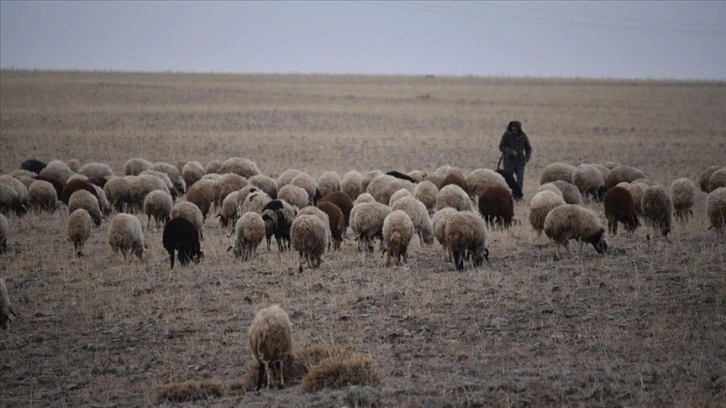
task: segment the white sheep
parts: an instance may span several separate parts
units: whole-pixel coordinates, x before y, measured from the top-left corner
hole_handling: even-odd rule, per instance
[[[413,170],[408,173],[408,176],[415,180],[418,183],[425,181],[427,176],[425,172],[421,170]]]
[[[266,193],[273,199],[277,198],[278,191],[275,180],[269,177],[262,174],[258,174],[249,178],[248,181],[251,185],[255,186]]]
[[[429,245],[433,243],[434,238],[432,222],[426,207],[423,203],[412,196],[404,197],[394,202],[390,211],[401,210],[405,211],[410,218],[414,226],[415,231],[419,237],[420,243]]]
[[[260,190],[250,193],[239,206],[237,212],[238,217],[247,212],[255,212],[261,215],[263,209],[272,199],[268,194]]]
[[[127,176],[123,177],[117,176],[110,178],[105,184],[103,188],[105,194],[110,204],[117,212],[130,211],[131,203],[130,194],[131,182],[136,176]]]
[[[619,165],[619,166],[612,168],[608,177],[606,181],[606,188],[610,188],[616,185],[621,182],[626,182],[631,183],[638,179],[642,179],[646,178],[645,174],[639,169],[629,166]]]
[[[571,183],[562,180],[558,180],[553,182],[545,184],[547,185],[551,184],[557,187],[561,192],[566,203],[570,204],[574,204],[583,205],[583,200],[582,195],[579,190],[578,187]]]
[[[673,204],[670,196],[663,186],[655,185],[646,190],[641,203],[642,215],[646,224],[652,228],[655,234],[659,233],[666,238],[672,227],[672,222]],[[647,235],[648,240],[651,237]]]
[[[121,213],[115,215],[111,221],[108,232],[108,241],[114,255],[121,253],[126,261],[130,254],[136,255],[142,261],[144,249],[144,237],[140,223],[137,217],[130,214]]]
[[[605,192],[605,181],[599,168],[591,164],[581,164],[573,171],[571,180],[564,180],[570,182],[576,186],[584,197],[590,196],[593,199],[601,202]]]
[[[362,186],[363,179],[362,175],[358,172],[353,170],[354,171],[350,171],[343,176],[341,183],[341,190],[351,198],[354,202],[360,194],[365,191]]]
[[[292,184],[287,184],[278,189],[278,199],[282,199],[298,208],[302,208],[309,205],[309,197],[307,192],[302,188]]]
[[[473,208],[471,200],[468,194],[460,186],[453,184],[449,184],[440,189],[437,197],[436,210],[439,210],[445,207],[452,207],[459,211],[472,211]]]
[[[480,168],[472,171],[466,178],[466,182],[470,189],[470,193],[471,197],[478,197],[483,190],[488,186],[494,184],[500,185],[505,188],[510,189],[502,175],[491,169]]]
[[[547,215],[544,224],[544,229],[545,233],[555,244],[555,253],[556,259],[560,258],[559,246],[562,245],[569,251],[568,243],[570,239],[574,239],[580,242],[582,251],[582,245],[586,242],[590,243],[598,253],[603,254],[607,251],[607,243],[605,239],[605,228],[595,212],[579,205],[571,204],[563,204],[552,209]]]
[[[328,245],[328,249],[330,247],[332,238],[332,232],[330,228],[330,221],[329,216],[325,212],[318,208],[311,206],[301,208],[297,215],[313,215],[319,218],[323,223],[326,227],[326,232]]]
[[[287,185],[298,175],[302,173],[302,171],[295,169],[286,169],[277,177],[276,182],[278,192],[283,186]]]
[[[676,216],[680,221],[684,222],[688,221],[689,215],[693,214],[691,209],[694,204],[696,192],[696,186],[689,178],[679,178],[674,180],[670,187],[670,192],[674,208],[676,212]]]
[[[399,189],[390,196],[388,204],[390,206],[392,206],[395,201],[401,198],[405,197],[409,197],[413,198],[413,193],[410,191],[406,189]]]
[[[291,242],[293,249],[299,253],[299,272],[302,273],[303,269],[303,264],[306,263],[312,268],[316,268],[320,266],[322,260],[321,258],[328,246],[328,235],[329,227],[317,216],[309,214],[299,214],[293,221],[291,227]]]
[[[203,229],[204,225],[204,220],[200,209],[195,204],[185,201],[181,201],[173,205],[170,216],[171,220],[178,217],[184,218],[195,226],[200,235],[200,240],[204,240],[204,233]]]
[[[717,170],[713,172],[709,179],[709,192],[721,187],[726,187],[726,167]]]
[[[219,171],[220,174],[229,173],[234,173],[244,177],[248,179],[253,176],[261,173],[256,163],[251,160],[247,158],[239,157],[231,157],[222,163],[222,167]]]
[[[221,174],[221,170],[223,164],[221,160],[210,160],[205,167],[205,174],[209,174],[214,173]]]
[[[113,171],[107,164],[103,163],[93,162],[89,162],[82,166],[78,171],[78,173],[86,176],[91,179],[106,179],[114,175]]]
[[[197,161],[191,161],[184,164],[182,168],[181,175],[184,180],[187,187],[190,187],[202,178],[205,174],[205,170],[201,163]]]
[[[379,203],[388,204],[391,196],[397,191],[401,189],[405,189],[413,193],[414,184],[409,181],[388,175],[382,175],[371,180],[367,187],[366,192],[370,193]]]
[[[79,208],[85,209],[91,216],[95,225],[100,227],[102,216],[98,200],[93,194],[85,190],[78,190],[72,193],[68,202],[69,214]]]
[[[155,190],[146,195],[143,205],[143,211],[147,216],[147,231],[151,225],[151,219],[153,218],[155,222],[155,227],[158,229],[163,224],[170,220],[173,204],[173,200],[170,194],[161,190]]]
[[[371,181],[377,177],[384,175],[384,173],[379,170],[372,170],[363,175],[361,182],[361,192],[366,192]]]
[[[150,169],[161,172],[167,175],[173,185],[173,189],[180,195],[186,191],[186,184],[184,180],[178,167],[173,165],[169,163],[162,162],[153,163]]]
[[[488,259],[489,253],[487,246],[487,239],[486,226],[484,220],[477,214],[472,211],[459,211],[448,216],[445,228],[445,242],[453,257],[456,269],[460,271],[464,269],[464,263],[465,259],[471,259],[473,266],[476,268],[482,265],[484,259]]]
[[[8,322],[11,322],[17,315],[13,310],[10,304],[9,296],[7,287],[6,283],[4,279],[0,279],[0,328],[4,330],[8,328]]]
[[[370,194],[366,192],[359,195],[354,202],[354,204],[357,204],[369,202],[376,202],[375,198]]]
[[[55,211],[57,207],[57,203],[58,199],[56,190],[50,182],[39,180],[34,180],[28,189],[29,201],[30,206],[38,210],[43,210],[51,212]]]
[[[710,192],[709,187],[709,183],[711,175],[716,171],[725,166],[721,165],[715,165],[709,167],[700,174],[698,181],[700,190],[706,193]]]
[[[540,237],[544,228],[546,216],[555,208],[566,204],[561,194],[558,194],[551,191],[541,191],[534,195],[530,203],[530,207],[529,220],[532,227],[537,233],[538,237]]]
[[[372,241],[377,238],[382,240],[382,229],[385,218],[391,211],[390,207],[384,204],[377,202],[356,204],[351,211],[351,228],[354,232],[358,240],[359,250],[361,250],[365,247],[369,252],[373,252],[373,245]]]
[[[723,234],[726,227],[726,187],[720,187],[707,194],[705,202],[707,215],[711,224],[709,229],[714,228],[718,234]]]
[[[543,191],[550,191],[563,197],[564,200],[564,195],[560,189],[553,183],[555,182],[549,182],[539,186],[535,191],[535,195],[540,192]]]
[[[307,192],[308,196],[308,205],[316,205],[318,200],[321,198],[320,192],[317,185],[317,181],[313,177],[306,173],[300,173],[291,180],[290,184],[297,186],[303,189]]]
[[[140,158],[132,158],[127,160],[124,166],[125,175],[130,176],[137,176],[143,171],[151,168],[152,163],[144,159]]]
[[[402,259],[403,263],[407,263],[407,249],[414,232],[414,226],[408,214],[402,210],[394,210],[385,217],[382,231],[384,246],[384,252],[386,255],[386,266],[390,266],[392,257],[396,265],[400,265]]]
[[[451,207],[446,207],[434,213],[432,220],[432,224],[435,237],[442,247],[445,262],[451,262],[451,252],[446,242],[446,224],[448,221],[449,217],[458,211]]]
[[[92,225],[92,220],[90,215],[84,208],[80,208],[73,211],[70,215],[67,221],[67,236],[69,241],[73,243],[76,254],[79,257],[83,256],[83,250],[85,243],[89,238]]]
[[[276,304],[258,311],[250,326],[248,332],[249,346],[259,364],[258,379],[256,389],[260,390],[266,380],[268,388],[271,384],[270,367],[275,365],[279,366],[280,377],[279,387],[284,386],[283,367],[283,362],[292,349],[292,332],[291,323],[286,312]]]
[[[342,185],[342,181],[340,176],[336,172],[332,171],[324,171],[318,178],[317,183],[321,198],[330,193],[336,191],[341,191]]]
[[[74,173],[65,163],[59,162],[62,164],[52,165],[52,160],[48,165],[40,171],[39,176],[50,178],[54,178],[65,184],[67,181]]]
[[[426,207],[429,213],[433,213],[435,211],[436,203],[439,191],[435,184],[429,180],[425,180],[418,183],[414,188],[413,194],[415,198],[422,202]]]
[[[540,176],[540,184],[544,184],[550,182],[558,180],[563,180],[569,182],[572,180],[572,176],[576,169],[576,167],[570,164],[562,162],[556,162],[546,165]]]
[[[234,257],[241,258],[243,262],[249,260],[255,256],[257,248],[265,237],[265,224],[261,215],[255,212],[247,212],[242,215],[236,223],[235,228],[235,232],[233,240],[233,245],[228,248],[228,251],[233,249]]]

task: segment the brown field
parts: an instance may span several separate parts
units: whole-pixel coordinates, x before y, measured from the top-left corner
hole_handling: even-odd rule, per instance
[[[115,407],[175,404],[157,397],[166,384],[200,381],[216,391],[186,406],[685,406],[726,406],[726,241],[707,229],[703,193],[699,191],[690,223],[676,225],[668,239],[645,240],[646,229],[609,238],[610,254],[601,257],[589,246],[556,262],[546,237],[538,238],[527,221],[528,205],[544,166],[554,161],[578,163],[614,161],[641,168],[652,180],[668,185],[679,176],[695,180],[703,169],[726,160],[726,83],[594,80],[296,75],[252,75],[1,71],[0,76],[0,171],[10,172],[28,158],[105,162],[122,175],[124,162],[131,157],[174,163],[248,156],[270,177],[292,167],[317,177],[322,171],[431,170],[448,163],[465,171],[496,167],[499,138],[510,120],[521,120],[535,150],[527,170],[524,201],[516,204],[515,213],[522,223],[507,231],[489,231],[490,258],[482,268],[459,271],[443,261],[439,244],[423,246],[413,239],[407,265],[385,268],[379,252],[366,256],[349,239],[340,251],[325,254],[321,268],[297,273],[297,255],[261,245],[253,261],[242,263],[225,251],[230,241],[211,216],[205,223],[204,261],[170,271],[159,230],[144,231],[148,250],[143,261],[112,259],[106,239],[108,220],[92,232],[83,258],[76,258],[65,236],[67,209],[10,218],[8,250],[0,256],[0,276],[6,279],[18,318],[0,336],[0,407],[74,406]],[[257,309],[279,302],[291,316],[295,343],[332,343],[378,361],[380,384],[305,392],[298,377],[284,387],[255,393],[246,389],[244,365],[251,359],[246,332]],[[588,202],[587,206],[603,216],[602,205]]]

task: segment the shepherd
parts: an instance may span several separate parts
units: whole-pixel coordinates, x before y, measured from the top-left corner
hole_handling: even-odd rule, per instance
[[[523,130],[519,121],[510,121],[506,131],[501,138],[499,149],[502,153],[500,160],[504,164],[500,170],[498,164],[498,172],[503,175],[512,192],[513,198],[518,201],[523,198],[523,184],[524,172],[527,162],[531,159],[532,149],[527,136]]]

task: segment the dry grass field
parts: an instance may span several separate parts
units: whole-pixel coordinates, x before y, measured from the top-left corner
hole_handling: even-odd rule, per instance
[[[204,261],[170,271],[159,230],[144,230],[148,248],[143,261],[113,258],[106,237],[108,221],[92,231],[83,258],[76,258],[65,236],[67,209],[9,217],[8,251],[0,255],[0,277],[6,279],[17,318],[0,336],[0,407],[260,406],[440,407],[455,406],[726,406],[726,241],[707,229],[703,194],[699,190],[691,222],[676,225],[668,239],[646,240],[646,228],[609,237],[610,253],[601,257],[589,246],[557,261],[546,237],[538,238],[527,221],[528,206],[544,166],[557,160],[572,163],[615,161],[642,169],[652,179],[667,186],[678,177],[696,178],[706,167],[726,162],[726,83],[593,80],[418,77],[1,71],[0,76],[0,170],[6,174],[28,158],[106,162],[118,174],[131,156],[172,163],[248,157],[272,178],[291,167],[316,177],[324,171],[415,170],[432,171],[446,163],[468,171],[497,166],[499,138],[510,120],[521,120],[535,151],[525,181],[525,200],[515,204],[516,217],[524,222],[508,231],[489,230],[490,259],[480,268],[458,271],[443,260],[440,245],[423,246],[413,239],[407,265],[385,268],[379,253],[359,254],[355,241],[347,240],[340,251],[326,253],[320,268],[297,273],[297,255],[261,245],[254,260],[243,263],[226,250],[231,240],[211,216],[205,223]],[[295,344],[326,343],[367,356],[378,362],[378,383],[306,392],[294,375],[281,390],[250,391],[244,367],[252,359],[246,332],[257,310],[277,302],[290,313]],[[179,404],[164,398],[165,385],[181,387],[188,380],[212,390],[207,397]],[[585,203],[604,219],[602,204]]]

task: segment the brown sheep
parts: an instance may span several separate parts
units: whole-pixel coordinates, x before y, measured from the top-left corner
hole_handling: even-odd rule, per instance
[[[628,189],[622,186],[615,186],[607,191],[604,197],[604,205],[605,215],[608,221],[608,230],[611,235],[617,235],[618,222],[622,222],[625,226],[626,230],[632,232],[640,225],[637,215],[636,207],[633,198]]]
[[[336,250],[340,249],[341,244],[346,227],[342,210],[334,203],[330,201],[320,201],[316,207],[328,215],[329,224],[333,247]]]
[[[503,228],[510,228],[514,214],[514,209],[513,198],[510,190],[498,184],[488,184],[480,193],[478,199],[478,207],[481,214],[489,226],[499,225]]]
[[[339,207],[343,214],[346,229],[350,224],[350,213],[354,205],[354,204],[350,197],[346,193],[339,191],[335,191],[325,195],[320,199],[319,203],[328,201],[334,204]]]
[[[68,205],[70,197],[75,191],[81,190],[85,190],[89,192],[98,199],[97,195],[96,190],[91,184],[86,181],[75,179],[69,181],[64,185],[60,200],[65,204]]]

